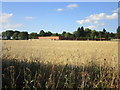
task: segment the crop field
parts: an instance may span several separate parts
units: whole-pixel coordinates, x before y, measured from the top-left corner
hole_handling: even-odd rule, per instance
[[[27,88],[31,89],[46,88],[52,89],[51,88],[103,88],[118,88],[119,79],[118,72],[118,42],[116,41],[68,41],[62,40],[64,41],[44,40],[3,40],[2,43],[3,47],[2,56],[2,68],[3,72],[2,76],[3,80],[3,88],[19,88],[23,90]]]

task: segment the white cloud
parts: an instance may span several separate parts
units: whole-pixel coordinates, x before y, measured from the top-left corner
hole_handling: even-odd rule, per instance
[[[91,26],[93,25],[86,27],[90,29],[95,29],[97,27],[95,26]]]
[[[71,9],[78,7],[78,5],[76,4],[70,4],[65,7],[67,7]],[[63,11],[65,9],[60,8],[57,8],[56,11]]]
[[[79,24],[89,23],[98,24],[98,21],[101,20],[108,20],[115,19],[119,16],[118,15],[117,13],[110,14],[112,15],[108,15],[105,13],[102,13],[98,14],[94,14],[89,16],[84,20],[77,20],[76,22]]]
[[[9,22],[9,19],[14,15],[11,13],[9,14],[5,13],[1,13],[0,16],[0,23],[5,23]]]
[[[34,18],[30,16],[26,16],[25,19],[26,19],[30,20]]]
[[[107,14],[106,19],[114,19],[118,18],[118,13],[114,13],[112,15],[108,15]]]
[[[63,9],[61,8],[59,8],[55,10],[59,11],[63,11]]]
[[[97,27],[105,26],[107,24],[105,23],[99,23],[98,22]]]
[[[95,29],[100,27],[106,25],[106,23],[98,23],[95,25],[91,25],[85,28],[94,29]]]
[[[66,6],[69,8],[74,8],[79,6],[76,4],[70,4]]]
[[[22,24],[12,24],[10,20],[10,18],[14,15],[11,13],[1,13],[0,16],[0,22],[2,25],[2,27],[0,27],[1,30],[12,29],[17,29],[17,28],[22,26]]]
[[[118,9],[111,11],[114,12],[120,12],[120,8],[116,8]]]
[[[5,24],[3,25],[2,26],[3,31],[4,30],[9,29],[17,29],[17,28],[22,26],[24,24]]]

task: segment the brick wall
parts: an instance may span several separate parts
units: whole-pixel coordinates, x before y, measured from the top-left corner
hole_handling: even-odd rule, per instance
[[[37,39],[48,39],[55,40],[59,40],[61,38],[58,36],[53,36],[49,37],[37,37]]]

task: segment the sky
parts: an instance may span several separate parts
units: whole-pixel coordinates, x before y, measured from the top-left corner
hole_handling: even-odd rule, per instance
[[[116,2],[3,2],[2,5],[2,15],[1,13],[2,20],[0,20],[1,23],[2,21],[2,30],[12,29],[15,30],[24,31],[28,31],[29,33],[34,32],[35,32],[39,33],[41,29],[42,30],[46,31],[50,31],[54,33],[62,33],[63,31],[70,32],[77,30],[77,28],[82,26],[85,28],[89,28],[93,30],[95,30],[94,29],[98,31],[103,30],[103,28],[110,32],[116,32],[116,30],[118,26],[118,13],[120,10],[118,7],[118,3]]]

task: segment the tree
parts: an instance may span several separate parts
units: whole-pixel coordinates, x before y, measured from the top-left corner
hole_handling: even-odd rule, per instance
[[[65,34],[65,38],[70,39],[70,35],[71,35],[69,32]]]
[[[30,33],[29,35],[29,39],[34,39],[38,36],[37,33]]]
[[[20,31],[14,31],[14,33],[18,33],[19,35]]]
[[[106,33],[107,32],[105,28],[103,29],[103,33]]]
[[[53,34],[49,31],[45,33],[45,36],[51,36]]]
[[[84,28],[82,26],[80,29],[80,26],[77,30],[77,31],[74,32],[74,34],[76,38],[83,37],[84,37]]]
[[[19,33],[14,33],[12,36],[13,41],[14,40],[18,40],[18,37]]]
[[[18,40],[18,36],[20,32],[18,31],[14,31],[14,35],[13,33],[12,38],[14,40]]]
[[[62,36],[65,37],[66,32],[64,31],[63,30]]]
[[[91,39],[95,39],[96,33],[96,31],[94,30],[92,30],[90,35]]]
[[[91,30],[88,28],[87,27],[84,31],[84,35],[88,40],[90,38]]]
[[[77,38],[78,36],[78,39],[81,35],[81,31],[80,26],[77,30],[76,35]]]
[[[118,26],[117,31],[117,38],[120,39],[120,26]]]
[[[107,32],[104,28],[103,30],[103,37],[106,38],[106,34]]]
[[[80,32],[80,36],[83,37],[84,37],[84,27],[82,26],[80,30],[82,30]]]
[[[105,37],[106,39],[110,39],[110,33],[108,32],[106,32]]]
[[[59,36],[59,34],[57,33],[53,33],[52,36]]]
[[[77,32],[78,31],[74,31],[73,34],[75,36],[76,40],[79,36]]]
[[[115,38],[115,34],[111,32],[110,34],[110,38],[113,39]],[[117,38],[118,38],[118,37],[117,36]]]
[[[102,36],[102,31],[99,31],[99,34],[98,36],[101,40]]]
[[[11,30],[7,30],[5,33],[5,37],[6,36],[8,40],[11,39],[11,38],[14,33],[15,32]]]
[[[27,40],[28,38],[28,32],[20,32],[18,36],[18,39],[21,40]]]
[[[39,34],[39,36],[45,36],[45,33],[42,29]]]
[[[7,32],[2,32],[2,39],[4,40],[8,39],[6,33]]]
[[[80,27],[78,27],[77,31],[74,31],[73,33],[76,38],[76,39],[80,37]]]

